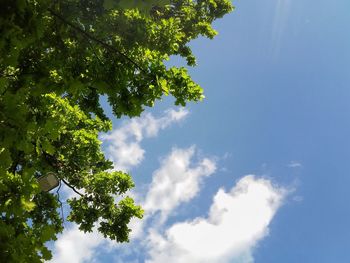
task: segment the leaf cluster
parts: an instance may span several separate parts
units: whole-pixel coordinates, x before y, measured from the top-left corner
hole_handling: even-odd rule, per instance
[[[59,180],[81,194],[67,200],[70,207],[69,220],[78,224],[82,231],[91,231],[95,225],[103,235],[119,242],[128,241],[129,231],[128,224],[133,217],[142,218],[143,210],[126,194],[134,185],[130,175],[117,169],[103,154],[98,135],[111,129],[111,124],[100,103],[101,96],[107,97],[116,117],[139,116],[146,107],[150,107],[164,96],[169,95],[175,97],[175,104],[185,106],[188,101],[200,101],[204,98],[202,88],[192,80],[185,67],[168,67],[164,64],[172,55],[183,56],[190,67],[197,63],[188,43],[201,35],[212,39],[217,33],[211,26],[214,20],[221,17],[233,9],[230,1],[226,0],[75,0],[50,1],[46,0],[3,0],[0,4],[0,207],[1,214],[0,229],[0,256],[7,262],[40,262],[51,258],[51,253],[44,243],[56,239],[56,235],[63,230],[62,219],[58,211],[59,201],[55,195],[41,191],[36,178],[50,172],[55,174]]]

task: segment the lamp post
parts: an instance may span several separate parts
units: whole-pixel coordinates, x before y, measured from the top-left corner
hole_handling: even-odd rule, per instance
[[[55,173],[51,172],[48,172],[48,173],[37,178],[37,180],[39,184],[42,191],[48,192],[53,189],[57,187],[59,185],[59,181],[56,176]]]

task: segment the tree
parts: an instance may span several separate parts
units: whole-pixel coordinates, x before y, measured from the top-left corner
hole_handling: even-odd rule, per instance
[[[128,223],[132,217],[142,217],[142,208],[134,203],[133,199],[124,195],[134,185],[130,175],[121,171],[105,158],[101,150],[97,134],[111,130],[111,123],[104,113],[100,103],[100,96],[106,96],[116,116],[139,116],[145,107],[152,107],[156,101],[169,94],[175,98],[175,104],[184,106],[188,101],[200,101],[203,97],[202,89],[190,78],[185,67],[167,67],[163,64],[172,55],[179,55],[185,58],[191,67],[197,63],[187,43],[201,35],[211,38],[217,33],[211,26],[213,21],[231,11],[233,7],[228,0],[134,0],[16,0],[2,0],[0,6],[0,208],[1,213],[0,230],[0,255],[4,262],[40,262],[52,257],[44,242],[56,239],[56,235],[63,230],[62,219],[58,210],[60,200],[53,194],[41,190],[36,177],[52,173],[76,192],[78,196],[67,200],[71,208],[68,220],[77,223],[82,231],[91,231],[95,224],[104,236],[119,242],[128,241]],[[120,195],[117,203],[115,195]]]

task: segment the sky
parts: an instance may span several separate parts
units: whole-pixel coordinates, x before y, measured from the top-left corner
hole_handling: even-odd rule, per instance
[[[213,24],[219,35],[213,40],[200,38],[190,43],[199,65],[190,70],[192,77],[204,88],[206,99],[200,103],[191,103],[185,108],[174,107],[172,99],[167,97],[146,112],[139,118],[118,120],[113,118],[114,130],[101,136],[105,153],[117,166],[132,173],[136,186],[130,194],[145,208],[145,218],[141,221],[134,220],[131,224],[133,230],[129,244],[119,244],[106,240],[96,232],[83,234],[67,222],[65,230],[53,246],[54,256],[52,262],[91,263],[143,263],[208,263],[296,263],[350,262],[350,206],[348,201],[350,197],[350,102],[350,27],[350,1],[346,0],[242,0],[234,1],[235,11]],[[174,58],[172,63],[179,65],[184,61]]]

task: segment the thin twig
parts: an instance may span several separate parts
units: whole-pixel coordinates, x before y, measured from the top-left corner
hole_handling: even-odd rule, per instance
[[[79,192],[71,185],[65,180],[62,178],[61,179],[62,181],[76,193],[82,197],[84,197],[84,195]]]

